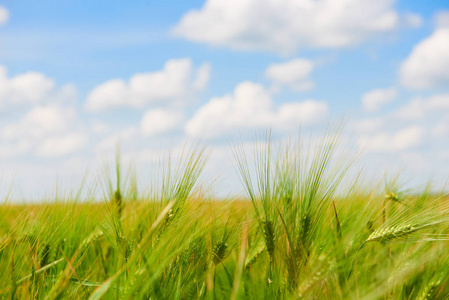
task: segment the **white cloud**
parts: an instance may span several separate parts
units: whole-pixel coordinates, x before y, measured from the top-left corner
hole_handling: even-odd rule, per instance
[[[121,79],[113,79],[101,84],[92,90],[87,97],[85,105],[86,109],[92,111],[99,111],[110,108],[117,108],[124,107],[139,108],[158,103],[173,103],[182,104],[190,99],[197,92],[204,89],[209,79],[210,67],[208,64],[203,64],[195,70],[190,59],[174,59],[166,62],[164,66],[163,70],[149,73],[138,73],[134,75],[126,82]]]
[[[0,25],[4,24],[8,21],[9,17],[9,12],[5,7],[1,6],[0,7]]]
[[[186,125],[185,129],[189,135],[201,137],[213,137],[227,132],[233,129],[247,129],[258,128],[271,125],[273,129],[282,130],[297,128],[300,124],[307,125],[321,122],[328,115],[328,105],[324,102],[309,100],[301,102],[295,102],[283,104],[277,108],[273,107],[272,95],[262,86],[258,84],[250,82],[243,82],[236,86],[233,94],[220,97],[213,98],[206,104],[200,108]]]
[[[6,68],[0,65],[0,109],[4,110],[8,109],[12,106],[19,106],[26,107],[30,105],[37,105],[46,103],[69,102],[74,101],[77,96],[77,92],[76,87],[72,84],[67,84],[57,89],[54,80],[39,72],[31,71],[20,74],[13,77],[8,77],[8,73]]]
[[[71,107],[65,107],[55,104],[43,106],[36,106],[17,122],[4,126],[0,132],[0,153],[6,156],[16,156],[27,153],[32,152],[39,156],[49,156],[54,155],[59,156],[71,152],[67,147],[71,146],[73,151],[78,150],[85,145],[79,134],[74,136],[71,132],[75,120],[76,114],[75,109]]]
[[[395,117],[408,120],[414,120],[423,118],[430,112],[449,110],[449,94],[439,94],[441,95],[436,95],[426,98],[415,98],[408,103],[403,106],[396,112],[394,114]]]
[[[437,17],[437,27],[431,36],[418,43],[413,49],[410,55],[402,64],[399,71],[401,83],[406,87],[412,89],[426,89],[444,86],[449,84],[449,55],[449,16],[442,14]]]
[[[32,71],[9,77],[6,68],[0,66],[0,109],[8,111],[8,117],[1,120],[0,137],[0,152],[5,156],[12,157],[28,153],[33,153],[37,154],[45,141],[54,137],[62,137],[68,134],[72,128],[76,117],[76,111],[74,107],[70,106],[77,97],[77,92],[74,84],[67,84],[57,89],[55,81],[41,73]],[[27,109],[26,113],[23,109]]]
[[[167,132],[176,128],[183,122],[184,117],[182,112],[169,110],[165,109],[154,109],[146,112],[143,117],[141,123],[141,130],[144,135],[150,136]]]
[[[35,104],[44,101],[54,93],[55,84],[53,80],[38,72],[28,72],[9,78],[5,67],[0,66],[0,108],[10,104]]]
[[[383,125],[385,121],[381,118],[369,118],[367,119],[362,120],[355,122],[352,126],[352,128],[359,133],[370,133],[378,131]]]
[[[389,88],[387,89],[378,89],[372,90],[366,93],[362,96],[362,100],[363,108],[367,111],[374,112],[379,110],[381,106],[383,106],[391,102],[396,98],[397,94],[397,92],[395,88]]]
[[[51,104],[53,105],[41,106],[35,107],[25,115],[23,119],[16,123],[5,126],[1,132],[1,137],[6,140],[17,140],[25,137],[29,137],[38,139],[53,133],[61,133],[68,129],[76,114],[73,108],[59,106],[59,105]]]
[[[82,149],[87,145],[88,141],[88,135],[81,133],[72,133],[64,135],[55,137],[50,137],[43,140],[38,147],[36,151],[36,156],[47,157],[54,157],[66,155],[78,151]]]
[[[383,132],[372,135],[363,135],[358,138],[357,144],[360,148],[369,152],[395,152],[415,147],[420,144],[424,134],[424,129],[419,126],[412,126],[401,130],[393,134]]]
[[[207,0],[201,9],[188,11],[173,30],[174,35],[198,42],[244,50],[266,50],[284,54],[294,53],[298,48],[308,47],[321,48],[335,48],[348,46],[356,44],[376,34],[388,32],[396,28],[399,22],[398,14],[394,9],[394,0],[379,0],[375,1],[367,0],[285,0],[281,1],[265,0]]]
[[[295,59],[286,62],[277,64],[273,64],[268,67],[265,72],[265,76],[273,82],[275,89],[277,89],[283,86],[286,86],[295,91],[303,91],[311,89],[314,87],[314,83],[307,78],[313,69],[315,64],[312,61],[304,59]]]

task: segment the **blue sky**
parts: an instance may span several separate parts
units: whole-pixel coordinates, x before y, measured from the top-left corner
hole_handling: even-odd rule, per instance
[[[304,132],[322,132],[328,123],[343,115],[346,121],[344,135],[353,137],[347,148],[363,152],[360,162],[368,176],[379,177],[403,168],[403,179],[419,185],[430,179],[441,186],[449,174],[442,166],[449,164],[449,4],[444,1],[296,0],[274,1],[263,0],[151,1],[15,1],[0,2],[0,165],[5,178],[15,175],[15,190],[26,199],[50,190],[58,179],[70,187],[79,181],[87,168],[96,169],[111,155],[117,142],[121,141],[125,158],[141,167],[143,173],[151,161],[150,156],[172,149],[175,153],[185,141],[200,140],[208,144],[212,152],[208,170],[210,177],[219,178],[218,193],[226,195],[238,189],[228,145],[229,138],[241,136],[244,142],[250,144],[254,133],[271,126],[277,140],[295,134],[300,123]]]

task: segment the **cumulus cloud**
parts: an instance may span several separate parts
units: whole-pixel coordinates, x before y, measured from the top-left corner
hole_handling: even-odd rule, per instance
[[[143,117],[140,125],[142,133],[147,136],[150,136],[167,132],[172,130],[178,127],[183,122],[184,116],[182,112],[165,109],[154,109],[146,112]]]
[[[27,72],[8,79],[7,69],[0,65],[0,108],[10,103],[17,104],[33,104],[41,101],[53,91],[55,84],[53,80],[38,72]]]
[[[75,133],[71,132],[76,115],[75,109],[71,107],[66,107],[56,104],[42,106],[37,106],[32,109],[18,122],[5,125],[0,132],[0,153],[6,156],[16,156],[30,152],[34,152],[38,156],[60,156],[82,149],[87,143],[87,134]]]
[[[8,21],[9,17],[9,11],[4,7],[0,5],[0,25],[4,24]]]
[[[424,129],[419,126],[413,126],[400,130],[394,134],[382,132],[369,135],[368,134],[360,136],[357,142],[357,144],[360,148],[369,152],[396,152],[412,148],[417,146],[421,143],[424,133]]]
[[[258,84],[250,82],[243,82],[238,85],[232,94],[213,98],[196,112],[193,117],[186,125],[185,130],[189,135],[201,137],[213,137],[227,132],[233,129],[249,129],[267,126],[271,126],[277,130],[287,130],[297,127],[301,124],[306,125],[318,123],[326,117],[329,109],[327,103],[318,101],[310,100],[282,104],[278,107],[274,107],[273,103],[272,96],[264,87]]]
[[[294,53],[298,48],[308,47],[319,48],[338,48],[357,44],[374,35],[388,32],[396,28],[399,23],[399,17],[394,8],[394,0],[380,0],[376,1],[366,0],[286,0],[282,1],[260,0],[207,0],[202,8],[187,12],[173,29],[173,34],[193,41],[245,50],[266,50],[284,54]]]
[[[36,155],[42,157],[53,157],[62,156],[68,154],[73,153],[82,149],[87,145],[88,141],[88,136],[83,133],[70,133],[59,136],[46,138],[42,141],[36,150]]]
[[[408,88],[419,90],[445,86],[449,83],[449,72],[446,71],[449,69],[449,13],[441,14],[437,17],[437,27],[431,36],[418,43],[413,49],[410,55],[402,64],[399,71],[401,84]]]
[[[314,63],[312,61],[304,59],[295,59],[282,63],[269,65],[265,72],[265,76],[272,81],[275,89],[278,89],[283,86],[286,86],[295,91],[303,91],[312,89],[314,86],[314,82],[308,79],[309,74],[310,74],[314,67]]]
[[[210,67],[208,64],[204,64],[197,68],[194,68],[191,59],[174,59],[166,62],[163,69],[159,71],[146,73],[138,73],[134,75],[126,82],[121,79],[113,79],[101,84],[95,88],[88,94],[85,106],[86,109],[92,111],[99,111],[110,108],[142,108],[157,103],[170,103],[183,104],[182,102],[188,101],[195,93],[200,91],[205,88],[209,79]]]
[[[4,127],[1,132],[1,137],[6,140],[16,140],[24,137],[41,138],[49,134],[65,132],[74,119],[75,115],[75,111],[73,108],[69,108],[52,104],[54,105],[40,106],[36,106],[24,116],[22,120],[14,124],[10,124]]]
[[[32,71],[8,77],[7,69],[0,65],[0,109],[8,111],[7,117],[2,119],[0,131],[0,155],[11,157],[29,153],[33,153],[38,156],[58,156],[69,153],[69,149],[63,149],[69,145],[73,145],[72,149],[77,150],[86,144],[82,142],[79,134],[75,137],[72,133],[77,114],[73,103],[77,95],[76,87],[72,84],[67,84],[59,88],[52,79],[41,73]],[[57,141],[61,142],[58,147]],[[83,140],[87,139],[86,135]]]
[[[379,110],[381,106],[383,106],[391,102],[396,98],[397,94],[397,92],[395,88],[389,88],[387,89],[378,89],[372,90],[366,93],[362,96],[362,100],[363,108],[367,111],[374,112]]]
[[[421,119],[425,117],[428,113],[432,112],[445,110],[449,110],[449,94],[439,94],[441,95],[436,95],[426,98],[415,98],[400,108],[394,113],[395,117],[407,120],[412,120]]]
[[[58,89],[56,87],[54,80],[39,72],[30,71],[11,77],[8,76],[7,68],[0,66],[0,109],[4,110],[12,106],[21,106],[36,105],[53,102],[69,102],[74,100],[77,95],[77,90],[73,84],[67,84]]]

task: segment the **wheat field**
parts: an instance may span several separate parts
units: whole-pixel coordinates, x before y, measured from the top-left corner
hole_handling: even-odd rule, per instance
[[[187,149],[179,161],[166,160],[148,191],[139,191],[134,177],[126,173],[117,154],[114,175],[103,179],[101,186],[91,188],[81,187],[78,193],[47,198],[36,204],[15,204],[13,199],[5,199],[0,207],[0,298],[5,299],[448,299],[449,243],[449,202],[444,192],[439,193],[429,188],[418,192],[404,192],[393,178],[382,186],[361,184],[357,177],[348,179],[356,155],[343,154],[338,149],[339,137],[329,131],[312,150],[304,147],[300,138],[280,144],[272,143],[269,133],[262,136],[254,151],[254,158],[237,143],[232,145],[237,172],[246,191],[246,198],[219,200],[208,194],[197,183],[207,162],[207,149],[197,145]],[[95,190],[101,190],[103,197],[99,202],[93,195]]]

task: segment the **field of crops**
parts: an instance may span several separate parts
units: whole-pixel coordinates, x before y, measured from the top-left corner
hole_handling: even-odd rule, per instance
[[[166,161],[150,190],[138,191],[134,180],[126,174],[117,159],[115,176],[103,181],[103,201],[93,201],[92,190],[84,188],[78,193],[45,199],[39,204],[19,205],[9,198],[0,207],[0,294],[2,299],[297,299],[448,299],[449,243],[449,205],[446,196],[427,189],[419,192],[406,193],[392,180],[382,185],[374,184],[370,187],[359,183],[358,178],[345,178],[353,162],[353,156],[343,155],[337,149],[338,138],[329,133],[313,150],[304,149],[298,141],[274,146],[266,136],[255,150],[254,158],[240,146],[233,147],[236,170],[247,193],[247,199],[217,200],[196,186],[207,159],[207,151],[197,146],[186,152],[179,162]]]

